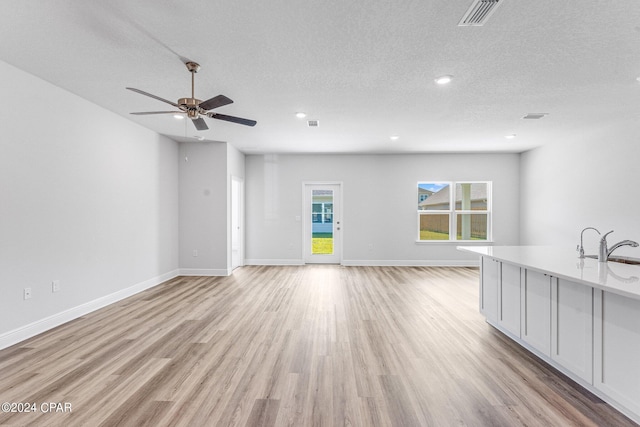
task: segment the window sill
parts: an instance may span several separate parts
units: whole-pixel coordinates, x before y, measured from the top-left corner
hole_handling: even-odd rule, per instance
[[[466,246],[469,245],[477,245],[481,246],[492,245],[494,242],[491,240],[480,241],[476,240],[435,240],[431,241],[417,240],[416,239],[415,244],[420,245],[428,245],[435,244],[439,245],[444,244],[451,244],[458,245],[462,244]]]

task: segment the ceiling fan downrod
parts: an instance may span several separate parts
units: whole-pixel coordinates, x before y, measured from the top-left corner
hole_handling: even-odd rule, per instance
[[[178,104],[185,108],[188,118],[195,119],[199,118],[199,113],[198,109],[199,105],[202,101],[195,98],[195,74],[200,70],[200,65],[197,63],[189,61],[189,62],[184,63],[191,74],[191,98],[183,98],[179,99]]]
[[[201,66],[197,63],[190,61],[185,63],[186,66],[192,76],[191,78],[192,88],[192,98],[195,98],[194,93],[195,93],[194,89],[194,85],[195,81],[194,76],[199,70]]]

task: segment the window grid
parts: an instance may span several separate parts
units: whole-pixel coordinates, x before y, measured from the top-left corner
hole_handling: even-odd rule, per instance
[[[418,208],[417,212],[418,240],[422,242],[443,241],[463,242],[468,241],[488,241],[492,240],[491,217],[492,186],[490,181],[469,181],[445,182],[427,181],[418,183]],[[426,188],[432,188],[437,190],[425,197]],[[443,207],[448,205],[449,209],[429,209],[430,205],[434,207]],[[425,201],[433,195],[437,195],[429,202]],[[444,193],[448,190],[448,198]]]

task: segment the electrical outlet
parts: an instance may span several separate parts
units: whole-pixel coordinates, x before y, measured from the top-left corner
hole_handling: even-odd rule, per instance
[[[198,250],[193,250],[193,257],[198,257]]]
[[[55,292],[53,293],[60,291],[60,282],[59,280],[56,280],[52,281],[52,292]]]
[[[32,295],[32,291],[31,288],[24,288],[24,300],[31,299]]]

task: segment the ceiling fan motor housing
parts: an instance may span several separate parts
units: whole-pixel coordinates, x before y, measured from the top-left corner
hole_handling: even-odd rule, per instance
[[[188,117],[193,119],[199,117],[199,105],[202,101],[198,99],[194,98],[181,98],[177,101],[180,108],[187,112]]]

